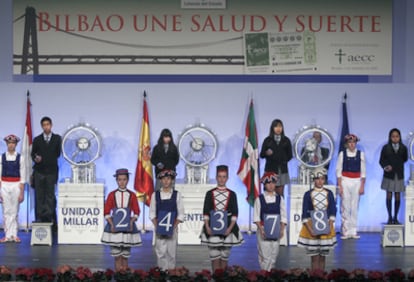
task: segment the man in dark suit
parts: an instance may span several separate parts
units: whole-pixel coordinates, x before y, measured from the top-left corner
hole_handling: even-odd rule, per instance
[[[55,230],[56,228],[56,206],[55,187],[58,177],[58,159],[61,154],[61,136],[56,134],[52,133],[52,120],[48,117],[43,117],[40,122],[43,132],[33,140],[31,156],[34,163],[33,170],[35,193],[35,217],[37,222],[52,222],[54,225]]]

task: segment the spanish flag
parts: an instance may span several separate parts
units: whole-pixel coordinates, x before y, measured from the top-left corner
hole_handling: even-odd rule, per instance
[[[144,92],[143,107],[143,116],[140,133],[140,138],[138,152],[138,160],[135,173],[135,179],[134,186],[137,193],[137,197],[142,199],[148,207],[150,204],[151,196],[154,190],[152,166],[150,159],[151,158],[150,129],[149,123],[148,110],[146,100],[146,92]]]

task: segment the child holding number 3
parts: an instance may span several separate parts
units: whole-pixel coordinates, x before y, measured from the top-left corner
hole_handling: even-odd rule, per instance
[[[238,210],[237,197],[235,192],[226,187],[226,183],[228,179],[228,167],[224,165],[218,165],[216,175],[217,187],[208,191],[205,196],[203,209],[204,225],[201,235],[201,243],[208,246],[210,259],[212,264],[212,268],[213,272],[219,269],[226,269],[228,260],[230,255],[231,246],[240,245],[244,240],[237,224]]]
[[[264,192],[260,196],[256,198],[254,205],[254,215],[253,220],[257,226],[257,230],[256,234],[257,238],[257,245],[259,262],[261,270],[270,271],[275,268],[277,257],[279,252],[280,240],[284,235],[285,226],[287,225],[287,219],[284,198],[276,193],[276,186],[278,179],[278,175],[273,172],[265,172],[261,179],[261,182],[264,186]]]
[[[106,200],[104,208],[104,216],[107,221],[101,241],[104,244],[110,246],[110,252],[115,260],[115,271],[124,270],[128,268],[128,259],[131,254],[131,247],[141,245],[142,243],[140,234],[135,223],[140,213],[138,202],[135,193],[127,189],[127,185],[129,180],[129,174],[128,169],[122,168],[117,170],[114,176],[119,187],[111,192],[110,193]]]
[[[180,193],[172,188],[176,173],[174,170],[164,169],[157,176],[161,183],[161,189],[152,194],[150,206],[149,216],[155,228],[154,233],[154,249],[157,259],[157,264],[159,268],[165,271],[173,269],[176,267],[176,252],[178,237],[178,224],[184,221],[184,208],[182,198]]]

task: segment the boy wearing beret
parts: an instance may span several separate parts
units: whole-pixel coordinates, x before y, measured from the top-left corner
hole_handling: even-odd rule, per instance
[[[178,237],[178,224],[184,221],[184,210],[183,201],[180,193],[172,188],[176,173],[174,170],[164,169],[158,175],[161,185],[161,189],[152,194],[149,215],[152,222],[155,228],[154,233],[154,249],[157,259],[157,266],[163,270],[170,270],[176,268],[176,252]]]
[[[19,205],[24,199],[25,164],[23,156],[16,152],[16,146],[20,139],[12,134],[5,137],[4,140],[7,145],[7,151],[1,155],[0,170],[1,179],[0,182],[0,202],[2,202],[3,210],[4,224],[5,238],[0,239],[0,243],[11,242],[21,243],[21,239],[17,236],[18,228],[18,215]]]
[[[264,186],[264,192],[255,200],[254,207],[254,214],[253,219],[257,227],[257,244],[259,263],[262,270],[269,271],[276,267],[276,262],[279,251],[280,240],[284,235],[285,227],[287,224],[286,208],[284,198],[276,193],[276,187],[278,179],[278,175],[273,172],[265,172],[261,179],[261,182]],[[266,234],[265,229],[265,217],[269,217],[273,224],[279,222],[280,226],[277,230],[279,230],[279,234],[272,235],[274,234]],[[281,220],[276,220],[277,215]]]

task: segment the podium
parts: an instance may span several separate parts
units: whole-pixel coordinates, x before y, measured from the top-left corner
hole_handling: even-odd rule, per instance
[[[51,246],[52,244],[52,230],[51,230],[53,223],[49,222],[33,222],[32,224],[31,245],[47,245]]]
[[[183,198],[184,209],[185,217],[185,221],[178,226],[178,244],[183,245],[200,245],[201,243],[199,236],[200,236],[203,224],[204,224],[203,213],[204,200],[206,192],[214,188],[216,184],[183,184],[175,183],[175,189],[180,192]]]
[[[104,203],[104,185],[101,183],[59,183],[58,208],[58,244],[100,244],[105,222],[103,213]]]
[[[289,191],[290,210],[289,219],[289,245],[297,245],[298,240],[300,231],[302,227],[302,217],[301,219],[302,211],[303,197],[306,192],[310,190],[310,184],[291,184]],[[324,185],[324,187],[332,191],[336,198],[336,185]]]
[[[405,207],[405,219],[404,224],[405,222],[404,229],[405,241],[405,246],[414,246],[414,181],[412,180],[411,179],[406,187],[405,198],[406,202]]]
[[[404,226],[402,225],[401,225],[388,224],[384,225],[384,228],[382,236],[382,247],[393,246],[402,247],[404,246],[404,242],[403,237],[404,239],[403,232]]]

